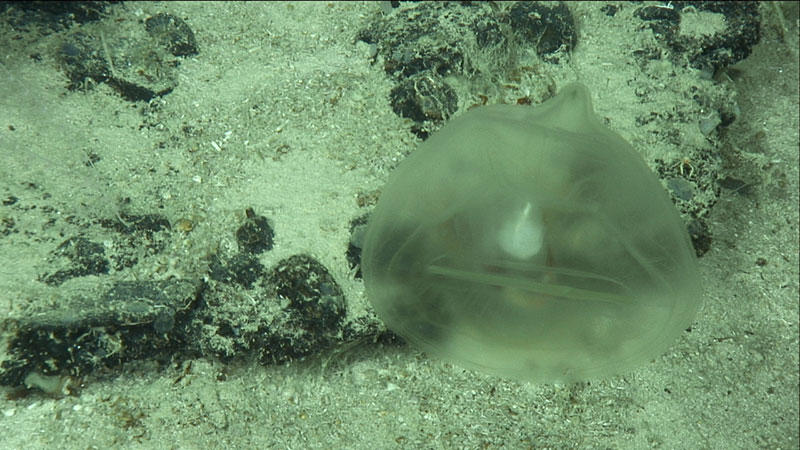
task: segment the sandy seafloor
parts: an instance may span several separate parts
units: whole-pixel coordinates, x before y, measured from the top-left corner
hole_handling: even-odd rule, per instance
[[[410,347],[367,346],[283,366],[227,365],[208,357],[163,370],[146,361],[128,364],[120,371],[87,379],[79,395],[56,398],[35,393],[16,399],[0,396],[0,449],[187,448],[518,449],[798,449],[798,47],[797,8],[785,8],[785,31],[765,2],[762,40],[726,87],[736,93],[741,115],[727,131],[725,148],[737,153],[721,171],[749,181],[747,192],[723,191],[707,218],[714,239],[710,251],[699,260],[705,298],[690,332],[684,333],[669,351],[636,371],[597,382],[560,385],[534,384],[481,375],[431,358]],[[189,217],[195,225],[176,261],[155,261],[151,276],[192,271],[192,261],[214,246],[232,245],[230,236],[249,206],[268,215],[275,225],[276,247],[262,257],[265,267],[300,251],[315,255],[329,269],[345,291],[350,315],[362,315],[369,309],[361,280],[354,280],[344,259],[349,222],[369,210],[356,204],[357,195],[378,191],[395,165],[419,143],[407,120],[394,115],[387,96],[393,85],[365,43],[353,44],[357,31],[384,10],[376,3],[130,3],[111,7],[108,20],[138,20],[163,11],[184,18],[195,32],[201,52],[179,64],[179,86],[158,105],[158,122],[145,125],[141,108],[123,100],[105,85],[69,92],[52,54],[58,36],[2,38],[3,83],[0,107],[1,183],[8,186],[33,180],[46,187],[66,214],[106,216],[120,196],[140,211],[157,210],[174,222]],[[591,89],[596,111],[639,150],[647,153],[633,123],[632,81],[638,70],[630,59],[632,22],[629,3],[613,22],[600,9],[601,3],[569,4],[577,21],[579,42],[571,57],[549,72],[557,87],[578,79]],[[46,302],[34,285],[53,243],[32,213],[30,220],[15,216],[19,226],[29,226],[25,240],[0,240],[0,319],[16,316],[29,302]],[[659,109],[680,97],[692,74],[681,70],[669,77],[651,74],[661,93]],[[94,148],[103,157],[90,172],[84,169],[78,148]],[[183,123],[202,130],[184,140],[174,138]],[[653,39],[640,29],[637,39]],[[461,111],[473,100],[463,97]]]

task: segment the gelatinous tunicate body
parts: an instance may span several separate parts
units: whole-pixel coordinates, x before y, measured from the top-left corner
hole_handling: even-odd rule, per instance
[[[485,373],[536,381],[567,381],[595,378],[630,370],[661,354],[692,321],[701,298],[697,262],[683,222],[661,184],[627,141],[601,124],[593,112],[587,88],[574,83],[540,106],[497,105],[477,108],[450,121],[400,164],[388,181],[369,220],[361,261],[368,297],[386,326],[429,353]]]

